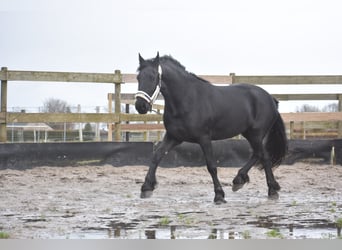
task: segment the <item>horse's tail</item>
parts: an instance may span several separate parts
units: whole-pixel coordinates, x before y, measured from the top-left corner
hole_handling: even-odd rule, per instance
[[[277,113],[277,117],[273,125],[269,131],[265,139],[265,143],[266,149],[270,156],[272,164],[272,167],[276,167],[280,165],[285,156],[287,152],[288,147],[286,134],[285,127],[284,123],[278,111]],[[278,107],[276,99],[275,101],[275,102]]]

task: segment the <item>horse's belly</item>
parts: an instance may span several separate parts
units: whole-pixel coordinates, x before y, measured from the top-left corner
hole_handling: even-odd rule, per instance
[[[213,129],[211,134],[212,140],[220,140],[224,139],[231,138],[238,135],[242,133],[241,129],[231,129],[225,128],[227,129],[223,129],[219,128],[221,129]]]
[[[195,123],[191,120],[183,120],[173,119],[172,121],[164,122],[168,134],[180,141],[198,142],[201,137],[208,135],[210,136],[212,140],[220,140],[230,138],[242,133],[246,130],[247,123],[237,122],[226,122],[232,119],[217,120],[216,122],[199,122]]]
[[[211,131],[212,139],[214,140],[218,140],[230,138],[238,135],[242,133],[247,130],[248,126],[248,125],[247,121],[243,122],[231,121],[233,122],[227,122],[227,120],[224,121],[213,123],[216,124],[212,127]]]

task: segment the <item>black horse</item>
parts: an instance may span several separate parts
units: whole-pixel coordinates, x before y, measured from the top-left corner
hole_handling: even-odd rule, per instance
[[[280,164],[287,151],[287,142],[284,124],[278,110],[278,102],[263,89],[253,85],[243,84],[234,84],[230,86],[215,86],[191,73],[187,72],[181,64],[170,56],[159,57],[159,52],[154,59],[144,60],[139,53],[138,84],[135,107],[141,115],[151,111],[153,103],[161,91],[165,101],[163,119],[166,130],[165,136],[154,152],[150,166],[141,190],[141,198],[147,198],[151,196],[157,182],[155,176],[157,167],[162,158],[174,147],[184,141],[198,143],[203,151],[206,161],[208,170],[213,180],[215,195],[214,202],[218,204],[227,202],[223,199],[225,195],[217,175],[216,161],[213,159],[212,140],[221,140],[241,134],[248,140],[253,150],[251,157],[245,165],[239,171],[233,182],[233,191],[240,189],[249,179],[248,172],[253,165],[260,163],[265,171],[268,188],[268,197],[273,198],[278,198],[279,185],[273,175],[272,168]]]

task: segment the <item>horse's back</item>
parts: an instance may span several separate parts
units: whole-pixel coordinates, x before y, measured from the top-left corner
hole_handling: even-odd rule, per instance
[[[272,122],[275,118],[277,114],[277,108],[276,103],[271,95],[261,88],[257,86],[248,84],[235,84],[229,86],[221,87],[217,87],[215,96],[211,101],[212,109],[214,114],[213,119],[213,134],[214,139],[218,139],[231,137],[252,129],[262,129]]]
[[[216,90],[216,94],[212,101],[214,105],[221,106],[222,109],[227,110],[237,110],[240,112],[247,112],[248,115],[251,112],[264,112],[268,110],[273,111],[277,110],[277,107],[273,97],[267,92],[263,89],[257,86],[249,84],[240,83],[228,86],[222,87],[218,87]]]

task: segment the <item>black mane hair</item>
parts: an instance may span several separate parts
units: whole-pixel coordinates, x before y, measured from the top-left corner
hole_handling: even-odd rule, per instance
[[[193,77],[204,82],[209,83],[209,82],[193,73],[190,72],[186,70],[185,66],[183,66],[180,62],[175,59],[170,55],[165,55],[159,58],[161,64],[172,65],[178,69],[186,75]],[[156,58],[151,58],[153,59],[148,59],[147,58],[146,63],[148,64],[141,65],[139,66],[137,70],[140,71],[144,68],[147,66],[145,65],[149,64],[153,64],[155,59]]]
[[[194,77],[197,79],[203,81],[201,82],[209,83],[209,82],[193,73],[186,70],[186,68],[178,61],[171,56],[170,55],[166,55],[160,58],[160,60],[161,62],[166,63],[170,63],[176,67],[177,68],[184,72],[185,74],[189,76]]]

